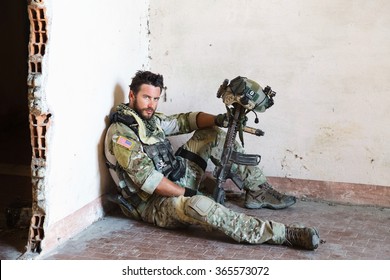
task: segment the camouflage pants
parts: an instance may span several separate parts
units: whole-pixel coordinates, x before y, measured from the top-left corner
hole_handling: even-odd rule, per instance
[[[141,204],[138,208],[142,220],[165,228],[174,228],[185,227],[191,225],[200,225],[208,229],[218,230],[224,233],[228,236],[239,242],[245,242],[253,244],[267,243],[282,244],[285,240],[285,225],[277,222],[264,220],[251,216],[233,211],[209,198],[203,195],[198,195],[191,197],[163,197],[155,194],[150,197],[146,203]],[[183,147],[188,150],[199,155],[206,161],[221,158],[221,155],[225,137],[225,132],[218,128],[197,130],[193,136]],[[244,180],[244,189],[254,189],[260,184],[267,181],[260,169],[256,167],[240,166],[236,165],[232,167]],[[198,189],[204,174],[203,170],[191,161],[186,160],[187,168],[185,176],[176,183],[182,186]],[[236,142],[236,150],[242,152],[242,147]]]
[[[142,212],[142,220],[164,228],[180,228],[192,225],[200,225],[206,229],[211,229],[220,231],[238,242],[243,242],[253,244],[269,243],[274,244],[282,244],[285,240],[285,225],[277,222],[266,220],[262,220],[256,217],[236,212],[226,207],[203,195],[198,195],[191,197],[186,197],[182,196],[176,197],[164,197],[156,195],[152,196],[145,206]]]

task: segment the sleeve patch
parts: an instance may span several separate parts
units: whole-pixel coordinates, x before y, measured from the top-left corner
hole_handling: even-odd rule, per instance
[[[134,148],[135,146],[135,142],[131,140],[129,140],[129,139],[122,136],[119,136],[116,142],[120,145],[130,150]]]

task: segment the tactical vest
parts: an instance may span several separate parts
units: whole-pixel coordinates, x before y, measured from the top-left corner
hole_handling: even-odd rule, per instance
[[[140,135],[139,127],[144,125],[142,121],[139,117],[131,115],[123,115],[116,112],[110,115],[110,123],[120,122],[124,124],[134,131],[138,137],[146,154],[153,162],[156,170],[172,181],[176,181],[183,177],[185,173],[185,167],[183,159],[180,157],[176,157],[173,151],[172,145],[168,139],[164,139],[163,141],[152,141],[155,143],[145,143]]]

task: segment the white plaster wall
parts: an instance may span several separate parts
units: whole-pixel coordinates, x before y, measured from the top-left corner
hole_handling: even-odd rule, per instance
[[[147,66],[148,48],[149,41],[147,35],[148,1],[136,1],[116,0],[111,2],[100,0],[85,0],[76,2],[62,1],[46,1],[51,21],[47,64],[42,68],[51,74],[47,76],[46,92],[49,109],[53,113],[47,157],[48,169],[46,198],[48,202],[48,224],[58,221],[99,197],[111,182],[102,157],[104,131],[107,125],[105,118],[113,106],[127,99],[129,81],[136,70]]]
[[[306,179],[383,185],[390,186],[390,146],[389,141],[390,71],[390,1],[309,1],[217,0],[125,1],[82,0],[75,3],[64,1],[46,1],[50,21],[47,60],[43,67],[48,108],[53,115],[49,135],[47,159],[48,173],[46,177],[47,221],[49,225],[61,220],[99,197],[111,182],[102,157],[104,131],[107,124],[104,118],[114,105],[127,100],[128,84],[136,70],[143,68],[164,74],[167,90],[167,101],[159,106],[166,113],[201,110],[216,113],[224,112],[224,106],[215,94],[222,80],[240,75],[254,79],[264,86],[269,84],[277,93],[274,106],[260,116],[259,127],[266,131],[265,137],[245,136],[247,151],[263,155],[261,165],[266,175]],[[253,116],[249,115],[249,124],[254,126]]]
[[[167,102],[160,105],[160,110],[169,113],[200,110],[216,113],[224,112],[224,105],[214,94],[224,78],[232,79],[239,75],[254,79],[264,86],[269,84],[277,93],[274,106],[260,116],[260,123],[256,126],[265,130],[265,137],[259,138],[250,135],[246,137],[246,151],[262,154],[261,166],[267,176],[275,176],[329,181],[372,184],[390,186],[390,78],[390,2],[382,0],[365,1],[361,0],[348,1],[332,0],[324,1],[302,0],[289,1],[241,0],[174,0],[170,1],[150,0],[151,70],[164,74],[167,87]],[[253,121],[253,115],[248,116]]]

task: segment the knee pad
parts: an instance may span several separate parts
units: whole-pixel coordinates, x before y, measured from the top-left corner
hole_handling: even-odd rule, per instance
[[[199,221],[205,222],[210,212],[214,211],[216,205],[215,201],[203,195],[195,195],[186,201],[184,210],[185,214]]]

